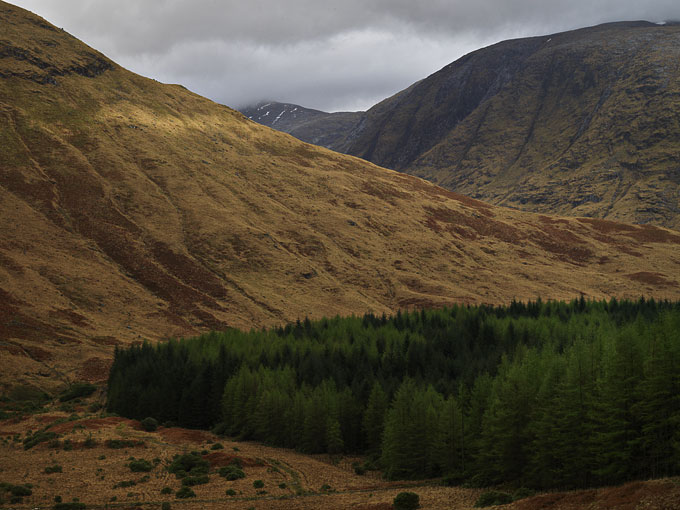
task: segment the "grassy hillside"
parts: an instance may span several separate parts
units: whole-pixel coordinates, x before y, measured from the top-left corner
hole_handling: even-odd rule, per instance
[[[447,191],[425,181],[319,148],[251,122],[239,113],[205,99],[177,85],[164,85],[129,72],[43,19],[5,3],[0,3],[0,215],[0,384],[23,382],[45,387],[71,379],[104,380],[115,344],[197,334],[210,329],[263,327],[302,318],[392,311],[405,307],[485,302],[498,304],[512,299],[626,296],[636,298],[641,294],[672,298],[680,297],[680,233],[654,227],[534,215],[491,206]]]

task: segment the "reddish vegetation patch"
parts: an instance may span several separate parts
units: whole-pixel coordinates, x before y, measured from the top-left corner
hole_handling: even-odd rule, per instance
[[[196,443],[203,443],[213,438],[209,432],[198,430],[192,430],[172,427],[170,428],[164,428],[162,427],[158,429],[158,433],[167,441],[173,443],[191,442]]]
[[[78,379],[90,382],[99,382],[108,380],[109,373],[112,363],[112,359],[105,359],[94,357],[95,358],[90,358],[84,362],[78,373]]]
[[[24,350],[20,347],[10,343],[0,343],[0,350],[3,350],[8,352],[13,355],[18,356],[25,355],[25,354]]]
[[[586,218],[581,218],[577,221],[589,225],[599,232],[606,234],[611,233],[622,234],[632,238],[640,242],[663,243],[680,244],[680,236],[669,231],[650,225],[637,225],[637,226],[622,224],[606,220]]]
[[[663,275],[659,273],[647,272],[638,272],[632,274],[626,275],[629,279],[643,283],[655,286],[672,286],[677,287],[678,285],[676,282],[669,280]]]
[[[596,508],[618,510],[634,510],[638,508],[655,508],[667,510],[673,510],[680,509],[680,486],[670,482],[632,482],[619,487],[614,487],[575,492],[555,493],[538,496],[519,501],[512,505],[512,509],[525,510],[579,510],[585,508]]]
[[[82,315],[77,313],[72,310],[66,309],[62,309],[58,310],[54,310],[49,312],[49,317],[53,319],[58,319],[65,320],[77,326],[82,327],[87,326],[88,322],[86,318]]]
[[[53,415],[39,415],[35,417],[35,421],[48,425],[52,423],[63,417],[59,416]]]
[[[246,467],[261,466],[265,465],[260,461],[250,458],[243,457],[235,455],[231,455],[223,452],[214,452],[204,456],[210,463],[212,467],[220,467],[227,466],[236,461],[240,462],[241,465]]]
[[[41,362],[49,360],[53,358],[53,354],[46,350],[36,346],[24,346],[24,349],[32,359]]]
[[[541,230],[530,232],[529,239],[533,242],[546,251],[557,255],[561,258],[567,259],[575,263],[582,263],[586,262],[593,256],[593,252],[588,248],[584,246],[584,241],[570,231],[555,227],[553,224],[545,224]]]
[[[73,426],[77,424],[83,427],[87,430],[99,430],[105,428],[114,427],[122,423],[125,423],[134,427],[139,424],[138,422],[120,417],[110,417],[106,418],[95,418],[76,421],[71,421],[55,425],[49,430],[56,433],[65,433],[72,430]]]
[[[116,338],[111,336],[98,336],[91,338],[92,342],[98,345],[113,346],[123,343]]]
[[[367,180],[362,187],[361,191],[372,196],[374,196],[394,205],[394,198],[400,198],[404,199],[409,198],[409,194],[399,190],[393,186],[385,183],[369,181]]]
[[[522,238],[518,229],[508,224],[485,217],[478,216],[474,213],[469,215],[457,211],[442,207],[436,208],[425,206],[425,210],[427,214],[426,226],[437,233],[447,231],[452,234],[467,239],[474,240],[480,237],[491,237],[509,243],[513,243]]]

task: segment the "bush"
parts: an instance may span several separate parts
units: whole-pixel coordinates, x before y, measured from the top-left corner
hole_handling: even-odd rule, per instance
[[[55,464],[56,465],[45,467],[44,472],[45,474],[60,473],[63,471],[61,465]]]
[[[535,495],[535,491],[532,490],[527,488],[519,488],[513,492],[512,497],[513,501],[527,498]]]
[[[264,483],[262,480],[255,480],[253,483],[253,487],[257,489],[263,488],[265,484]]]
[[[236,495],[236,491],[233,489],[227,489],[226,491],[226,495],[229,496],[234,496]]]
[[[143,459],[133,459],[128,465],[128,466],[132,472],[150,472],[153,468],[152,463],[147,460]]]
[[[220,468],[219,471],[219,475],[225,478],[229,481],[233,481],[239,479],[245,478],[245,473],[234,464],[228,466]]]
[[[133,480],[129,480],[127,481],[121,481],[115,484],[114,483],[113,489],[120,488],[128,488],[136,485],[138,483],[137,482]]]
[[[285,489],[287,488],[287,484],[285,483],[280,483],[279,486],[280,489]]]
[[[220,443],[216,443],[212,445],[210,449],[213,450],[217,450],[224,449],[224,446]]]
[[[478,499],[475,503],[474,507],[484,507],[498,505],[502,505],[510,503],[514,500],[511,495],[507,493],[496,491],[488,491],[483,493],[482,493]]]
[[[177,478],[184,478],[188,476],[192,476],[207,475],[209,470],[210,465],[208,461],[195,452],[190,452],[192,453],[175,456],[169,467],[167,468],[168,472],[175,474]]]
[[[32,448],[38,444],[43,442],[47,442],[55,439],[58,437],[56,433],[52,432],[42,431],[38,431],[33,434],[26,437],[23,441],[24,451]]]
[[[419,495],[415,493],[409,492],[400,492],[395,498],[393,502],[393,510],[414,510],[420,507],[419,500]]]
[[[186,486],[184,486],[178,490],[175,494],[176,498],[181,499],[185,499],[197,497],[193,490]]]
[[[160,493],[165,495],[166,494],[170,494],[172,493],[172,489],[171,488],[167,486],[162,489],[161,489]]]
[[[163,502],[161,506],[161,510],[170,510],[171,508],[171,504],[168,502]]]
[[[200,475],[198,476],[188,476],[182,479],[182,486],[192,486],[205,484],[209,483],[209,475]]]
[[[155,418],[151,417],[147,417],[140,422],[142,427],[145,431],[150,432],[156,431],[159,425],[158,421]]]
[[[121,449],[131,447],[142,446],[145,444],[141,441],[127,440],[114,439],[110,439],[105,442],[105,446],[112,449]]]
[[[55,510],[83,510],[87,507],[84,503],[78,502],[71,502],[67,503],[56,503],[52,508]]]
[[[93,394],[96,390],[96,386],[89,383],[79,382],[75,383],[59,397],[59,402],[66,402],[74,399],[83,397],[87,397]]]

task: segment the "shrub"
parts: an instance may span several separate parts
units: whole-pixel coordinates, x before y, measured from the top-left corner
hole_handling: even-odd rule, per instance
[[[143,459],[133,459],[128,465],[128,466],[132,472],[150,472],[153,468],[152,463],[147,460]]]
[[[186,486],[184,486],[178,490],[175,494],[176,498],[181,499],[185,499],[197,497],[193,490]]]
[[[513,501],[522,499],[530,497],[534,495],[535,495],[535,491],[532,490],[527,488],[519,488],[513,492],[512,497]]]
[[[224,446],[220,443],[216,443],[212,445],[210,449],[213,450],[217,450],[224,449]]]
[[[158,421],[155,418],[151,417],[147,417],[140,422],[142,427],[145,431],[150,432],[156,431],[159,425]]]
[[[175,474],[177,478],[184,478],[187,476],[207,475],[209,470],[210,465],[208,461],[195,452],[192,453],[175,456],[169,467],[167,468],[168,472]]]
[[[496,491],[488,491],[483,493],[482,493],[474,505],[476,507],[484,507],[498,505],[502,505],[510,503],[514,500],[511,495],[507,493]]]
[[[219,475],[225,478],[229,481],[233,481],[239,479],[245,478],[245,473],[234,464],[228,466],[220,468]]]
[[[420,507],[419,500],[419,495],[415,493],[411,492],[400,492],[395,498],[393,502],[393,510],[414,510]]]
[[[354,470],[355,474],[360,475],[365,475],[366,471],[365,467],[364,467],[360,465],[356,465],[354,468]]]
[[[133,480],[129,480],[127,481],[123,481],[116,483],[113,487],[114,489],[119,488],[126,488],[134,486],[138,483],[137,482]]]
[[[86,448],[93,448],[95,447],[97,443],[95,439],[93,438],[91,434],[84,440],[83,446]]]
[[[171,488],[167,486],[162,489],[161,489],[160,493],[165,495],[166,494],[170,494],[172,493],[172,489]]]
[[[182,479],[182,486],[192,486],[205,484],[209,483],[209,475],[199,475],[197,476],[188,476]]]
[[[87,397],[93,394],[97,387],[89,383],[78,382],[75,383],[59,397],[59,402],[66,402],[74,399],[83,397]]]
[[[45,474],[60,473],[63,471],[61,465],[56,464],[52,466],[45,467],[44,472]]]
[[[226,491],[226,495],[229,496],[234,496],[236,495],[236,491],[233,489],[227,489]]]
[[[262,480],[255,480],[253,483],[253,487],[257,489],[263,488],[265,484],[264,483]]]
[[[170,510],[171,508],[171,504],[168,502],[163,502],[161,506],[161,510]]]
[[[280,483],[279,486],[280,489],[285,489],[287,488],[287,484],[285,483]]]
[[[87,507],[84,503],[78,502],[70,502],[66,503],[56,503],[53,507],[54,510],[83,510]]]
[[[23,442],[24,450],[28,450],[40,443],[50,441],[55,439],[58,437],[56,433],[52,432],[44,431],[38,431],[31,435],[27,435]]]
[[[105,442],[105,446],[112,449],[121,449],[129,447],[143,446],[145,444],[141,441],[128,440],[114,439],[110,439]]]

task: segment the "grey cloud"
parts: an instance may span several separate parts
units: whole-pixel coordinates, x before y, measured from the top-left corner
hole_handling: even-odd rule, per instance
[[[365,108],[435,71],[469,51],[508,38],[550,33],[608,21],[639,19],[654,21],[680,18],[680,3],[675,0],[575,0],[570,2],[549,0],[348,0],[341,2],[321,2],[317,0],[166,0],[149,1],[129,0],[14,0],[18,4],[33,11],[62,27],[135,72],[163,81],[181,83],[199,93],[231,106],[239,106],[264,98],[294,102],[326,110]]]

